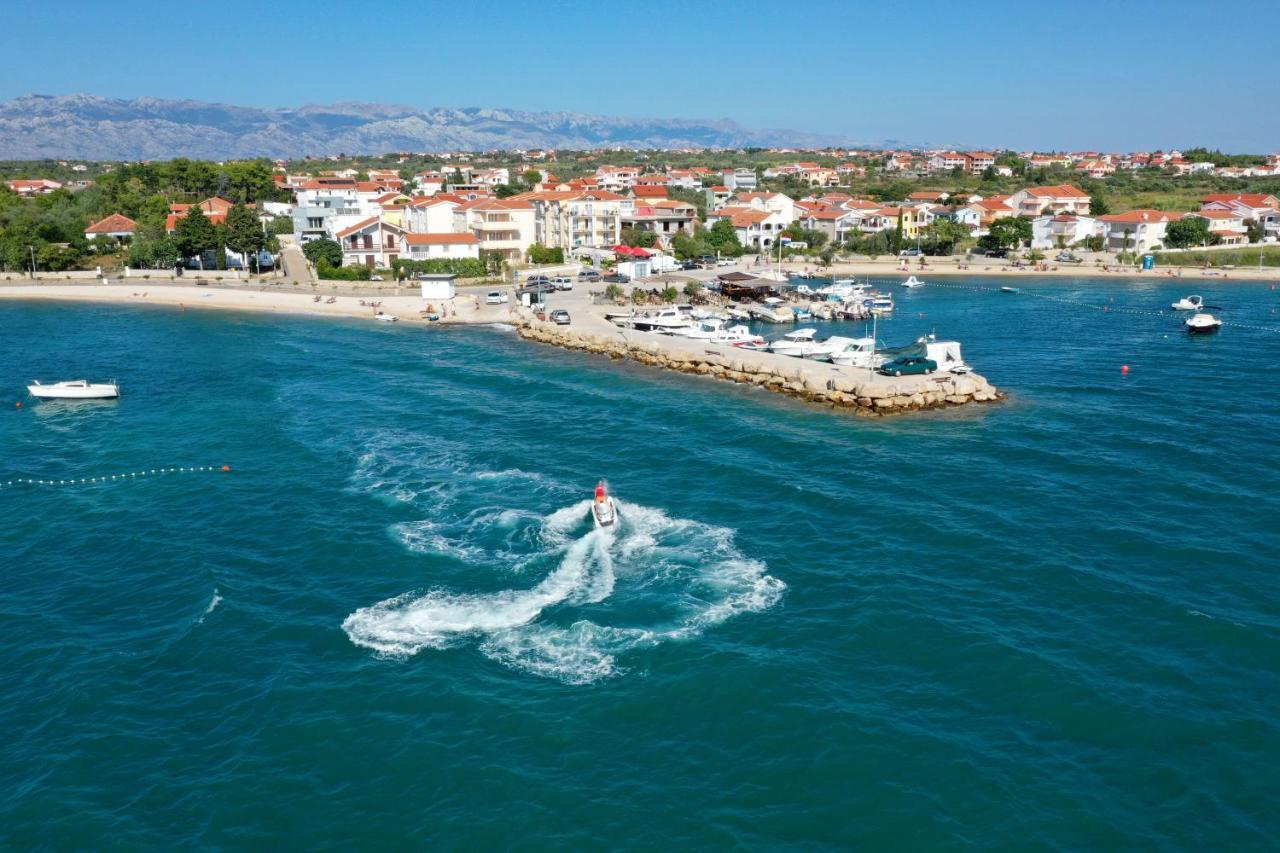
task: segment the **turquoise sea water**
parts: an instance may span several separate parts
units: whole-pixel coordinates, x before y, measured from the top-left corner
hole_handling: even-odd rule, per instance
[[[0,412],[0,477],[81,478],[178,466],[231,466],[232,472],[177,473],[86,485],[0,487],[0,673],[0,846],[10,849],[237,847],[545,848],[1274,848],[1280,841],[1275,795],[1280,779],[1280,395],[1271,376],[1280,358],[1280,294],[1257,284],[1023,280],[1019,297],[984,291],[979,280],[898,293],[899,316],[880,325],[880,338],[901,344],[928,330],[963,340],[966,358],[1012,397],[1005,404],[878,421],[820,409],[764,392],[526,344],[507,332],[97,306],[0,305],[0,387],[18,401],[29,378],[120,378],[125,396],[116,403],[32,403]],[[1213,339],[1189,339],[1161,306],[1198,289],[1234,323]],[[601,476],[621,499],[622,529],[605,538],[591,531],[584,502]]]

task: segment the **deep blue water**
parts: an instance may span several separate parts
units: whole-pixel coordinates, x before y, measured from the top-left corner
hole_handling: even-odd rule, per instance
[[[0,385],[16,402],[29,378],[120,378],[124,398],[104,405],[32,403],[0,412],[0,484],[14,477],[79,478],[179,466],[232,467],[81,485],[1,487],[0,846],[10,849],[234,847],[549,848],[1276,848],[1280,745],[1280,491],[1279,294],[1265,286],[1222,282],[1198,288],[1233,323],[1212,339],[1189,339],[1162,306],[1196,288],[1181,282],[1023,281],[1020,296],[994,294],[979,280],[898,293],[899,315],[878,328],[891,345],[931,330],[962,340],[966,358],[1011,396],[1006,403],[881,421],[820,409],[761,391],[526,344],[509,333],[115,307],[0,304]],[[623,528],[606,539],[591,531],[583,502],[602,475],[621,499]]]

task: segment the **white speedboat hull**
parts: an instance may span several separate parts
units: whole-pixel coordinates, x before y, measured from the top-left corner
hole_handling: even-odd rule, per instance
[[[34,397],[41,399],[114,399],[119,397],[119,389],[117,383],[90,383],[83,381],[61,382],[48,385],[44,385],[37,381],[27,387],[28,392]]]
[[[597,529],[613,528],[617,521],[617,509],[613,497],[607,497],[602,501],[596,501],[592,506],[592,515],[594,524]]]

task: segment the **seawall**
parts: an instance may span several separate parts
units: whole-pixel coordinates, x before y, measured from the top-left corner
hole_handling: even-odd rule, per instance
[[[647,334],[643,340],[631,340],[622,336],[608,337],[532,320],[517,327],[518,334],[527,340],[603,355],[613,359],[629,359],[642,364],[749,385],[820,404],[853,409],[862,414],[878,416],[999,401],[1006,396],[978,374],[953,375],[945,373],[922,376],[887,377],[863,368],[847,368],[766,353],[752,352],[724,346],[675,346],[673,340]]]

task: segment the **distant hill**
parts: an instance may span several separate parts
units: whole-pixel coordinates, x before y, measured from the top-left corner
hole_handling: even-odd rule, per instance
[[[346,154],[372,154],[402,151],[484,150],[498,148],[692,147],[803,146],[849,144],[836,138],[788,130],[749,130],[730,120],[636,119],[561,112],[531,112],[480,108],[423,110],[386,104],[349,103],[310,105],[294,109],[262,109],[186,100],[112,99],[89,95],[50,96],[30,95],[0,103],[0,159],[71,159],[104,160],[165,159],[179,156],[210,159]]]

